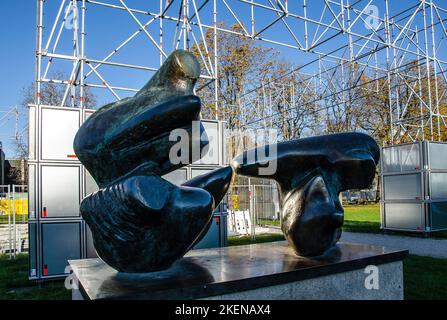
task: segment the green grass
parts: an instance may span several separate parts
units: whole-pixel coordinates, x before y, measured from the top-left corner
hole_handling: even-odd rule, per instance
[[[25,222],[28,220],[28,217],[23,215],[16,214],[16,223],[20,223]],[[8,224],[8,215],[0,215],[0,224]],[[13,216],[11,216],[11,225],[13,221]]]
[[[410,255],[405,259],[403,264],[404,278],[404,296],[406,300],[435,299],[447,300],[447,259],[437,259],[429,257],[425,257]]]
[[[267,226],[274,226],[278,227],[280,226],[280,222],[279,220],[265,219],[257,219],[257,221],[258,225]]]
[[[260,234],[255,236],[256,241],[252,241],[250,236],[233,236],[229,237],[228,242],[228,246],[247,245],[245,244],[262,243],[267,242],[280,241],[285,240],[284,236],[281,234]]]
[[[343,231],[351,232],[374,233],[382,233],[380,226],[380,208],[379,204],[369,204],[365,205],[344,205],[344,220]],[[262,219],[258,219],[258,224],[262,226],[272,226],[279,227],[280,224],[279,220]],[[436,232],[431,235],[433,238],[442,239],[447,239],[447,232]],[[405,235],[420,237],[420,234],[412,233],[408,233]],[[398,234],[402,235],[402,231]]]
[[[377,233],[381,232],[380,227],[380,208],[378,204],[371,204],[367,205],[344,205],[345,215],[345,219],[343,229],[344,231],[361,232]],[[280,227],[280,220],[262,219],[258,219],[257,221],[259,225],[266,226],[273,226]]]
[[[377,233],[381,232],[380,227],[380,206],[377,204],[370,204],[368,205],[356,205],[358,206],[346,205],[344,207],[345,215],[344,220],[343,231],[358,232],[373,233]]]
[[[0,255],[0,299],[3,300],[9,299],[18,300],[52,300],[71,299],[71,291],[66,289],[63,281],[55,281],[43,283],[40,288],[36,282],[28,280],[28,254],[22,254],[17,255],[15,260],[13,259],[9,260],[9,255]]]

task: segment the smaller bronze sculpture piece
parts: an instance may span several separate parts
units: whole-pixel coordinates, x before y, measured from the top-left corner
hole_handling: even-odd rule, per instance
[[[214,208],[221,201],[229,186],[233,173],[231,167],[222,168],[193,179],[178,187],[160,177],[188,163],[171,163],[170,150],[178,141],[171,141],[170,134],[174,129],[184,129],[188,134],[189,163],[198,160],[208,144],[206,134],[200,124],[200,134],[193,135],[193,122],[200,120],[200,99],[193,94],[193,88],[200,74],[199,64],[193,55],[183,50],[177,50],[171,54],[153,77],[135,96],[104,106],[88,118],[78,131],[74,141],[74,149],[79,159],[85,166],[100,187],[99,191],[88,196],[81,203],[80,212],[92,231],[94,244],[98,255],[108,264],[119,271],[139,273],[167,269],[205,235],[210,226]],[[194,144],[199,147],[199,153],[194,156]]]
[[[345,190],[367,188],[372,182],[374,178],[376,165],[379,159],[379,149],[375,141],[369,136],[359,133],[341,133],[278,143],[276,147],[277,155],[269,160],[276,161],[277,170],[273,175],[269,176],[260,175],[259,169],[265,167],[265,158],[260,160],[255,157],[251,160],[248,154],[263,155],[268,154],[271,146],[262,147],[247,151],[235,158],[232,165],[236,173],[247,176],[269,178],[276,180],[279,186],[282,221],[282,230],[286,238],[297,254],[303,256],[317,256],[323,254],[339,240],[344,218],[344,212],[338,197],[339,193]],[[260,152],[259,148],[266,148],[268,152]]]

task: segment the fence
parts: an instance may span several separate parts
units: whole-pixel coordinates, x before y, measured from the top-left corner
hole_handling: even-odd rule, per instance
[[[25,185],[0,185],[0,253],[9,253],[10,256],[15,258],[16,254],[27,248],[28,229],[27,225],[28,215],[28,187]]]
[[[265,227],[280,227],[280,210],[279,205],[278,192],[276,184],[249,184],[247,185],[235,185],[230,188],[227,194],[227,200],[229,212],[229,230],[239,234],[243,233],[250,235],[254,239],[257,232],[259,233]]]
[[[257,234],[265,232],[271,232],[273,228],[280,228],[281,222],[280,208],[278,194],[278,189],[276,184],[249,184],[235,185],[230,188],[227,194],[229,231],[237,235],[250,235],[254,240]],[[349,190],[341,193],[343,204],[356,204],[373,203],[377,202],[377,191],[375,187],[371,189],[357,190]]]

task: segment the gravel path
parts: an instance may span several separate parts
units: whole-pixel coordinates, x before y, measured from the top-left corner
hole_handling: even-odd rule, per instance
[[[342,234],[341,241],[346,242],[362,243],[367,244],[384,246],[402,249],[408,249],[411,254],[423,256],[428,256],[436,258],[447,258],[447,240],[403,236],[378,234],[363,233],[343,232]]]
[[[390,247],[400,249],[408,249],[411,254],[423,256],[427,256],[437,258],[447,258],[447,240],[418,237],[414,237],[394,235],[377,234],[369,233],[343,232],[340,241],[346,242],[376,245]],[[266,229],[268,233],[282,233],[279,228],[262,228],[256,230],[258,234],[266,232]]]

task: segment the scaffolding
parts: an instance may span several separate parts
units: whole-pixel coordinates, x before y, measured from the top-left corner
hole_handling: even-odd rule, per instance
[[[246,89],[238,99],[242,109],[253,108],[260,111],[245,122],[244,127],[271,127],[276,112],[265,113],[265,104],[280,103],[290,117],[301,119],[303,128],[307,127],[317,132],[321,124],[317,121],[306,123],[306,117],[313,116],[323,119],[325,111],[356,104],[371,96],[385,94],[383,112],[386,116],[382,120],[388,127],[388,144],[421,140],[441,140],[445,126],[446,82],[445,68],[447,60],[443,55],[447,33],[447,10],[440,6],[441,1],[419,0],[393,2],[389,0],[295,0],[168,0],[150,1],[120,0],[69,0],[51,1],[37,0],[36,104],[40,104],[43,84],[48,83],[62,86],[64,90],[61,106],[85,107],[86,90],[104,90],[115,100],[137,91],[144,82],[133,81],[135,78],[148,79],[147,73],[156,71],[169,52],[177,48],[189,49],[196,48],[202,65],[202,77],[214,91],[214,115],[218,120],[226,117],[221,112],[217,83],[219,57],[218,34],[226,33],[252,40],[265,45],[279,48],[288,55],[300,56],[301,63],[286,76],[296,79],[289,83],[275,79],[268,79],[259,86]],[[58,64],[60,69],[63,63],[69,72],[67,78],[53,77],[51,71]],[[131,50],[143,50],[156,59],[142,61],[131,54]],[[117,45],[109,48],[102,40],[106,37]],[[231,25],[240,26],[236,31]]]

